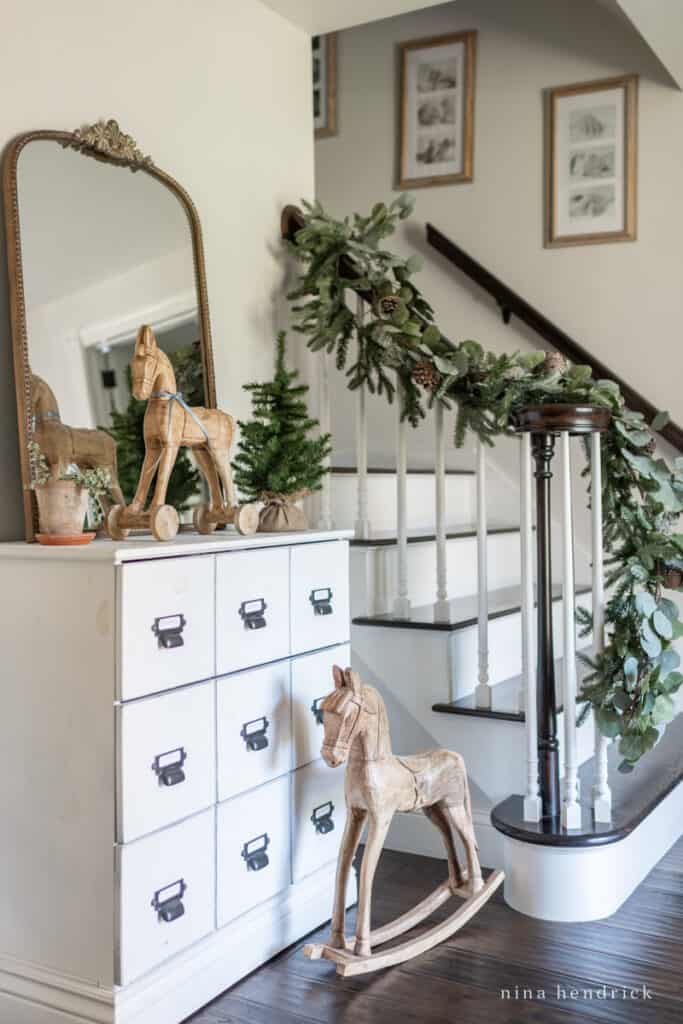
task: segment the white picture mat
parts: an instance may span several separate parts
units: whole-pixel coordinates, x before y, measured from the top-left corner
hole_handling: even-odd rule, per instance
[[[465,42],[461,41],[438,46],[432,46],[406,51],[404,90],[404,143],[402,177],[407,178],[435,177],[462,173],[464,169],[464,135],[466,84],[465,77]],[[440,89],[429,92],[418,92],[418,76],[420,64],[439,65],[455,62],[456,74],[456,88]],[[455,115],[455,124],[420,125],[418,118],[418,108],[427,98],[438,101],[453,99]],[[447,137],[454,139],[453,159],[428,163],[417,159],[420,142],[432,138],[437,143]]]
[[[625,179],[626,173],[625,150],[625,90],[621,87],[556,97],[555,101],[553,146],[554,150],[553,214],[555,238],[625,231]],[[588,172],[580,179],[570,176],[571,157],[587,159],[614,148],[613,173],[601,174]],[[606,126],[605,131],[592,137],[572,135],[572,127],[582,115],[589,117],[594,116]],[[602,213],[596,213],[591,201],[591,194],[599,205],[603,196],[613,195],[613,199]]]

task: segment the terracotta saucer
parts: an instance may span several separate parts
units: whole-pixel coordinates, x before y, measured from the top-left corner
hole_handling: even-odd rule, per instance
[[[65,546],[84,545],[90,543],[96,536],[96,532],[81,532],[83,533],[72,535],[44,534],[36,533],[35,538],[40,544],[50,546]]]

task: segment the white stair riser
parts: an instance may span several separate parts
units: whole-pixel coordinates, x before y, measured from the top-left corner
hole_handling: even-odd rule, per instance
[[[351,547],[351,596],[353,616],[390,613],[397,591],[398,555],[397,546]],[[447,550],[448,592],[450,598],[463,597],[476,593],[478,589],[476,536],[448,539]],[[436,542],[421,542],[408,545],[408,590],[412,606],[417,607],[435,602],[436,597]],[[488,581],[490,590],[518,585],[520,577],[520,541],[518,532],[490,534],[488,548],[489,561]]]
[[[384,698],[388,712],[393,750],[397,753],[407,753],[441,747],[458,751],[464,757],[468,770],[473,808],[487,813],[493,805],[515,792],[524,792],[526,787],[525,723],[472,716],[456,715],[432,711],[432,706],[444,699],[444,673],[448,658],[446,645],[431,644],[428,639],[435,635],[410,631],[413,642],[409,651],[403,643],[394,645],[391,651],[383,651],[380,657],[370,634],[379,632],[375,627],[357,627],[352,643],[352,663],[366,683],[376,687]],[[581,765],[593,755],[593,725],[590,717],[578,731],[578,760]],[[563,753],[563,713],[557,716],[561,764]]]
[[[397,521],[396,478],[394,474],[368,474],[368,517],[373,530],[395,530]],[[433,528],[435,517],[435,484],[433,474],[407,474],[407,490],[408,528]],[[457,475],[449,474],[446,478],[446,502],[448,525],[471,524],[475,518],[475,498],[476,478],[472,475]],[[331,478],[332,510],[336,528],[353,528],[357,518],[357,476],[353,474],[333,474]]]

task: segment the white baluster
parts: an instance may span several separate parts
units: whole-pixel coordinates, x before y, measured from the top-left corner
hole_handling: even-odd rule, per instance
[[[437,402],[434,409],[435,421],[435,508],[436,530],[436,557],[437,579],[436,601],[434,607],[434,619],[438,622],[450,622],[450,606],[448,597],[446,520],[445,496],[446,476],[446,446],[443,404]]]
[[[521,437],[520,469],[521,543],[521,590],[522,626],[522,671],[527,753],[527,786],[523,807],[524,820],[536,822],[541,820],[542,810],[538,774],[537,697],[536,690],[535,655],[533,567],[532,479],[531,434],[523,433]]]
[[[367,539],[370,535],[370,526],[368,510],[368,452],[367,429],[367,411],[366,407],[367,391],[364,384],[356,390],[357,400],[356,431],[357,500],[357,516],[355,526],[355,536],[359,539]],[[356,300],[356,313],[358,321],[362,323],[364,316],[364,304],[362,299],[359,295]]]
[[[567,829],[579,829],[581,825],[581,809],[579,804],[576,714],[577,681],[576,662],[575,587],[573,520],[570,436],[566,431],[561,438],[562,478],[563,602],[563,683],[565,782],[562,812],[562,824]]]
[[[592,580],[593,642],[596,654],[604,650],[605,640],[605,608],[602,521],[602,485],[601,442],[599,433],[595,432],[591,435],[591,499],[593,576]],[[608,741],[595,726],[595,774],[593,788],[593,806],[595,821],[600,822],[611,822],[611,792],[608,779]]]
[[[402,400],[402,385],[397,374],[396,406],[397,410],[397,444],[396,467],[397,499],[397,576],[398,590],[393,609],[394,615],[399,618],[409,618],[411,610],[408,588],[407,557],[407,439],[408,423],[401,418]]]
[[[475,706],[482,709],[491,709],[491,688],[489,684],[488,617],[487,527],[486,488],[486,469],[485,448],[482,442],[478,440],[477,445],[477,554],[478,576],[478,684],[475,689]]]
[[[329,382],[329,355],[324,351],[317,354],[318,366],[319,411],[318,416],[321,434],[329,433],[331,428],[331,412]],[[329,470],[322,478],[322,488],[320,492],[319,507],[318,528],[325,530],[332,529],[334,525],[332,514],[331,487],[331,474]],[[332,462],[329,455],[324,463],[328,470]]]

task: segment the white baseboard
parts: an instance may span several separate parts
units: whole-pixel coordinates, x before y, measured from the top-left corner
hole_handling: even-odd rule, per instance
[[[0,1023],[5,1024],[179,1024],[254,969],[322,924],[331,914],[336,865],[332,863],[284,893],[262,905],[168,961],[125,988],[104,989],[50,971],[40,966],[0,957]],[[355,875],[352,871],[347,899],[349,905],[356,901]]]

